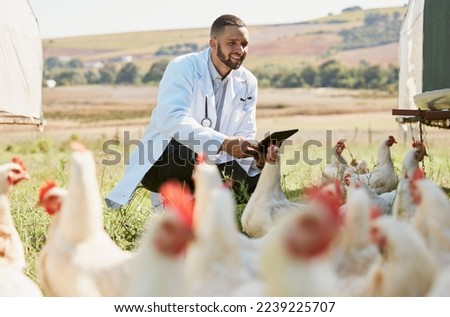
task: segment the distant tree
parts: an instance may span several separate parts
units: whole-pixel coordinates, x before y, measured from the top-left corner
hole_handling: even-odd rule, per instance
[[[158,82],[161,80],[165,70],[169,62],[169,60],[162,60],[157,62],[156,62],[151,66],[149,70],[144,76],[142,80],[143,83],[154,82]]]
[[[339,87],[338,83],[341,75],[342,70],[342,66],[338,61],[334,60],[329,60],[319,66],[319,69],[320,83],[322,87]]]
[[[388,65],[386,80],[387,78],[387,84],[389,84],[398,83],[399,77],[399,67],[391,65]]]
[[[382,70],[380,66],[379,65],[375,65],[366,68],[362,70],[362,76],[364,80],[365,84],[365,88],[373,89],[377,89],[381,86],[383,78]]]
[[[64,67],[64,63],[57,57],[50,57],[44,60],[44,69],[49,71],[54,69],[56,68],[60,68]]]
[[[84,67],[84,63],[79,59],[72,59],[67,63],[67,67],[70,68],[74,69],[78,68],[82,68]]]
[[[344,12],[349,12],[358,11],[362,10],[362,8],[358,6],[353,6],[351,7],[345,8],[341,11]]]
[[[318,75],[318,71],[317,68],[311,65],[307,65],[307,66],[303,68],[300,74],[300,76],[303,82],[307,85],[311,87],[312,87],[316,84],[317,84]]]
[[[372,12],[374,13],[369,13],[365,15],[364,20],[364,22],[365,26],[386,25],[388,24],[389,18],[388,14],[383,14],[376,12]]]
[[[400,12],[396,11],[395,10],[392,14],[392,19],[394,22],[399,20],[401,15]]]
[[[301,87],[302,85],[302,81],[298,71],[289,71],[281,76],[279,83],[280,87],[285,88],[294,88]]]
[[[121,84],[137,84],[139,81],[139,73],[138,68],[135,64],[130,62],[123,65],[117,74],[116,81],[116,83]]]
[[[89,71],[85,72],[84,76],[88,84],[99,84],[100,82],[100,77],[99,73],[91,70],[87,70]]]
[[[112,64],[104,64],[106,65],[99,70],[100,79],[100,83],[105,84],[111,84],[115,83],[117,72],[115,66]]]
[[[85,78],[80,72],[73,70],[63,70],[55,75],[54,78],[58,85],[63,85],[61,86],[70,85],[85,85],[87,82]]]

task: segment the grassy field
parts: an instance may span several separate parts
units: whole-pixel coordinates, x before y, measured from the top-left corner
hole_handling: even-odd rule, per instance
[[[1,126],[0,130],[3,137],[0,141],[0,163],[9,162],[13,156],[19,156],[25,162],[32,178],[17,185],[11,196],[14,221],[26,248],[29,275],[36,280],[36,263],[39,252],[44,244],[51,219],[42,209],[36,206],[38,189],[48,179],[56,180],[60,186],[66,187],[68,183],[68,164],[71,151],[69,145],[71,140],[81,141],[93,152],[97,163],[97,173],[101,195],[105,197],[121,177],[124,169],[123,164],[108,166],[101,164],[102,160],[108,158],[103,149],[104,142],[109,139],[123,140],[124,131],[129,131],[132,138],[139,139],[146,125],[155,101],[157,91],[155,87],[61,87],[51,90],[44,90],[44,112],[48,123],[43,132],[31,127]],[[391,109],[396,107],[396,96],[372,91],[353,91],[326,89],[306,90],[264,90],[260,92],[258,119],[258,139],[262,138],[266,132],[291,128],[300,128],[299,132],[290,139],[282,149],[282,183],[288,197],[293,200],[298,200],[304,188],[318,183],[328,150],[340,139],[346,139],[347,149],[343,152],[347,158],[364,159],[371,165],[375,163],[377,147],[380,141],[389,135],[393,135],[399,143],[391,148],[395,166],[400,171],[403,156],[410,147],[413,137],[418,138],[418,129],[414,125],[413,132],[404,134],[391,114]],[[145,222],[151,215],[148,193],[144,190],[138,190],[130,206],[120,212],[108,210],[104,205],[105,228],[114,240],[124,249],[133,249]],[[425,169],[428,176],[446,189],[450,188],[450,163],[448,157],[449,140],[447,131],[427,127],[425,136],[430,157],[425,160]],[[307,165],[305,159],[306,155],[310,158],[322,158],[319,165]],[[318,140],[322,146],[306,147],[309,140]],[[119,145],[117,150],[123,153],[124,149]],[[239,206],[238,213],[245,207]]]

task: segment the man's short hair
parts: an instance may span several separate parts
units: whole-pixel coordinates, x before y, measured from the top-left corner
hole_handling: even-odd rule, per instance
[[[210,34],[211,38],[219,36],[223,31],[225,27],[229,25],[234,26],[243,27],[247,27],[243,20],[238,17],[234,15],[229,14],[225,14],[220,16],[213,22],[213,23],[211,27]]]

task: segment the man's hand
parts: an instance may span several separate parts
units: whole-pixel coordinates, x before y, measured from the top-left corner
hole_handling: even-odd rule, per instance
[[[237,158],[255,157],[258,161],[261,155],[259,152],[256,141],[253,142],[242,137],[234,136],[225,139],[220,148],[219,151],[223,151]]]

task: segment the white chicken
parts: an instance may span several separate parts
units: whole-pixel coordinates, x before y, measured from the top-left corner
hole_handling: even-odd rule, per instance
[[[373,296],[386,296],[401,297],[410,296],[414,297],[425,296],[430,289],[437,273],[437,265],[422,236],[408,223],[396,220],[389,216],[384,215],[379,217],[372,222],[370,234],[372,242],[379,248],[381,254],[383,255],[382,260],[377,262],[372,268],[368,282],[367,293],[364,295]]]
[[[13,221],[11,213],[9,195],[13,187],[23,180],[29,178],[29,174],[21,160],[14,158],[12,163],[7,163],[0,166],[0,282],[0,297],[41,297],[42,293],[37,284],[22,271],[26,266],[24,251],[22,242]]]
[[[184,259],[185,251],[189,243],[194,237],[192,227],[192,222],[194,202],[190,194],[178,183],[169,181],[161,186],[160,192],[164,199],[164,208],[166,212],[149,224],[140,242],[135,259],[131,265],[131,275],[124,296],[145,296],[149,297],[184,296],[190,296],[184,272]]]
[[[371,188],[365,183],[355,179],[355,178],[351,177],[347,174],[344,179],[344,183],[346,186],[348,188],[352,186],[362,187],[370,199],[370,204],[380,209],[381,213],[383,214],[392,215],[393,206],[396,195],[396,190],[389,192],[383,193],[379,195]],[[342,206],[342,210],[345,210],[346,206]]]
[[[47,233],[47,241],[53,233],[55,229],[58,225],[58,221],[59,217],[57,215],[61,209],[64,202],[64,200],[67,195],[67,189],[62,188],[57,186],[57,182],[50,180],[40,187],[38,193],[38,206],[43,207],[50,216],[54,216]]]
[[[398,183],[398,179],[391,156],[391,148],[393,144],[397,143],[393,136],[390,136],[381,142],[378,148],[376,165],[370,173],[364,174],[357,174],[351,169],[347,169],[345,173],[344,178],[349,174],[352,177],[365,183],[378,194],[390,192],[396,189]]]
[[[242,291],[242,286],[256,278],[259,273],[257,258],[258,250],[258,240],[252,240],[239,232],[235,217],[235,202],[231,191],[222,182],[219,171],[215,165],[200,162],[195,168],[193,177],[196,185],[195,193],[194,224],[195,239],[188,247],[186,257],[186,274],[191,292],[194,296],[235,296],[237,292],[241,291],[241,296],[246,296],[250,290]]]
[[[13,158],[12,162],[0,165],[0,251],[1,249],[0,256],[3,262],[8,263],[20,269],[26,268],[26,265],[23,244],[21,239],[14,224],[11,211],[11,205],[9,195],[15,185],[16,185],[21,181],[29,178],[29,175],[25,166],[21,160],[17,158]]]
[[[332,149],[332,157],[331,155],[332,162],[323,168],[322,173],[320,184],[323,185],[331,183],[336,179],[342,181],[345,172],[350,166],[347,161],[342,154],[345,148],[346,148],[344,142],[340,139]]]
[[[39,279],[46,294],[50,296],[119,296],[123,293],[124,284],[127,279],[126,265],[121,265],[130,259],[132,254],[121,249],[113,242],[103,227],[103,214],[100,195],[97,182],[95,162],[92,153],[80,144],[72,144],[74,151],[71,156],[68,189],[59,212],[54,215],[55,219],[45,245],[39,254],[38,273]],[[104,274],[109,270],[113,270],[115,274]]]
[[[450,297],[450,266],[449,266],[444,269],[440,271],[438,275],[436,277],[432,286],[427,295],[429,297]]]
[[[352,166],[357,174],[364,174],[369,173],[369,169],[368,164],[366,160],[362,160],[359,162],[358,162],[354,159],[352,159],[351,163],[350,161],[350,166]]]
[[[241,219],[242,228],[245,233],[254,238],[262,237],[267,233],[270,228],[286,215],[293,212],[300,212],[306,208],[305,204],[290,201],[285,196],[281,188],[280,157],[278,151],[278,147],[271,145],[268,150],[266,157],[266,163],[261,173],[260,178],[254,192],[251,196],[242,214]]]
[[[415,214],[416,207],[412,200],[412,197],[410,189],[410,183],[414,172],[419,166],[419,162],[421,162],[427,154],[425,146],[420,142],[417,141],[412,144],[412,148],[408,150],[403,159],[402,164],[402,170],[396,192],[396,195],[392,209],[394,218],[406,221],[410,221],[411,217]]]
[[[0,257],[0,297],[42,297],[43,295],[38,285],[30,278],[26,275],[19,269],[10,264],[4,263]]]
[[[311,296],[317,297],[326,296],[340,296],[338,280],[331,258],[330,249],[337,234],[340,223],[339,207],[343,198],[336,194],[336,189],[329,190],[328,186],[335,186],[331,184],[322,188],[314,196],[307,209],[300,213],[292,213],[284,218],[267,233],[262,253],[262,277],[266,286],[264,296],[298,297]]]
[[[429,179],[425,178],[423,172],[418,168],[414,173],[411,180],[411,190],[413,203],[416,205],[416,211],[410,222],[421,234],[424,238],[428,247],[435,257],[441,269],[450,266],[450,203],[447,195],[439,186]]]
[[[369,232],[371,220],[375,213],[379,212],[377,208],[372,207],[372,202],[364,187],[356,185],[352,185],[347,192],[347,199],[343,216],[343,221],[337,242],[333,248],[333,261],[339,278],[341,290],[348,296],[359,296],[363,294],[367,279],[368,272],[373,264],[380,259],[381,256],[378,250],[369,240]]]

